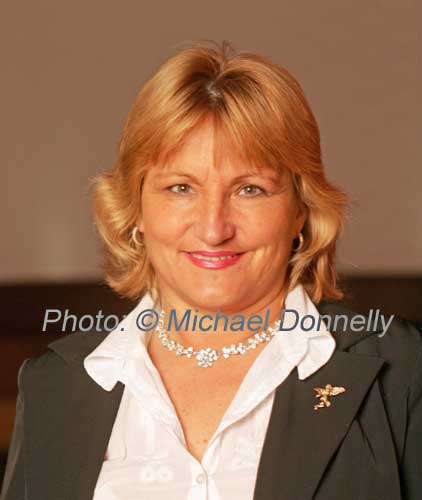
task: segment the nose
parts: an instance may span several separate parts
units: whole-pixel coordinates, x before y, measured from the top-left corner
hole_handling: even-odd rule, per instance
[[[235,225],[231,219],[230,200],[227,200],[222,193],[214,193],[202,196],[196,208],[196,212],[194,228],[195,236],[209,246],[215,246],[220,245],[234,236],[235,232]]]

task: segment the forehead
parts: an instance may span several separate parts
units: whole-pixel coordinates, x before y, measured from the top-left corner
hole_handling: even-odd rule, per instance
[[[279,169],[251,160],[233,139],[223,130],[214,126],[212,120],[207,120],[196,127],[186,135],[181,143],[155,165],[163,174],[186,171],[191,172],[205,170],[213,168],[225,174],[233,173],[235,175],[243,174],[256,175],[265,174],[277,178],[285,177],[286,169]]]

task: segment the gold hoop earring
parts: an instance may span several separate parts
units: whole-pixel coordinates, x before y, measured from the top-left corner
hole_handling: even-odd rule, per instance
[[[138,231],[139,231],[137,226],[135,226],[132,231],[131,238],[135,245],[137,246],[144,247],[144,244],[142,240],[138,240],[137,235]]]
[[[304,244],[304,238],[302,232],[300,232],[298,236],[299,241],[299,245],[295,248],[295,252],[297,252],[301,250]]]

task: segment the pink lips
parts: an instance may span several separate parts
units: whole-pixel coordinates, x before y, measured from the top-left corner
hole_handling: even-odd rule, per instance
[[[240,260],[244,253],[238,253],[230,251],[218,251],[214,252],[208,251],[194,251],[192,252],[185,252],[185,254],[190,261],[197,266],[202,268],[211,269],[221,269],[226,268],[235,264]]]

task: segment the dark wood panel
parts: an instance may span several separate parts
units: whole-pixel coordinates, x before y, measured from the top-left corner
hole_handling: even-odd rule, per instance
[[[422,325],[422,276],[406,277],[395,277],[365,276],[363,277],[347,276],[343,278],[344,282],[344,289],[346,293],[345,302],[351,308],[359,312],[366,312],[372,309],[379,309],[385,314],[393,314],[413,321]]]

